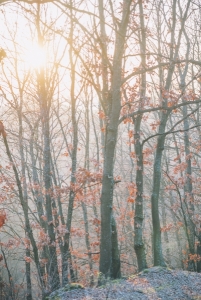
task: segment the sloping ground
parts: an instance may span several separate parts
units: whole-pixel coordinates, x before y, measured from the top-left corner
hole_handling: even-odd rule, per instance
[[[58,291],[57,294],[50,298],[56,300],[93,300],[91,299],[102,300],[106,299],[125,300],[138,299],[142,300],[149,299],[160,300],[158,299],[167,300],[186,300],[188,299],[201,300],[201,274],[178,270],[172,270],[160,267],[152,267],[154,268],[147,269],[137,275],[134,275],[125,280],[112,281],[108,282],[105,286],[97,288],[92,288],[76,289],[66,292],[63,290]]]

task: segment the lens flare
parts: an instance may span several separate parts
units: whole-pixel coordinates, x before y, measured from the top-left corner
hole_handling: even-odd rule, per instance
[[[26,52],[25,55],[25,62],[28,67],[34,69],[38,69],[45,66],[46,62],[46,54],[44,48],[43,48],[37,44],[33,44],[28,47]]]

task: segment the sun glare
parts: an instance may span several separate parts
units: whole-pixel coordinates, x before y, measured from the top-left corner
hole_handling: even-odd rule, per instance
[[[28,46],[26,53],[25,54],[25,62],[28,67],[28,68],[37,69],[41,68],[41,67],[45,66],[46,62],[46,54],[44,49],[37,44],[31,44],[29,48]]]

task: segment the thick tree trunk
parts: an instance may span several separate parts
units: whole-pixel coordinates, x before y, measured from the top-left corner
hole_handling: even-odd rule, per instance
[[[122,18],[119,30],[116,35],[115,48],[113,63],[112,78],[111,90],[108,96],[108,123],[106,127],[105,148],[104,162],[103,173],[102,185],[101,200],[101,233],[100,256],[100,268],[99,266],[100,273],[107,277],[111,277],[112,257],[112,217],[113,195],[114,181],[113,177],[114,161],[115,148],[117,140],[118,129],[120,112],[121,108],[121,92],[120,94],[121,84],[122,60],[124,49],[125,40],[128,22],[129,18],[131,1],[129,0],[123,0],[123,7]]]
[[[114,153],[116,142],[117,130],[110,131],[106,139],[106,145],[105,154],[104,167],[102,183],[101,202],[101,234],[100,257],[100,272],[106,276],[106,277],[111,276],[110,271],[111,271],[112,253],[112,248],[111,239],[112,237],[111,232],[112,216],[113,194],[113,184],[114,186],[113,177],[113,165]]]
[[[166,266],[163,256],[162,252],[161,235],[160,225],[159,210],[159,197],[161,178],[161,167],[162,155],[164,148],[165,139],[165,135],[160,135],[158,138],[155,159],[154,163],[153,184],[153,190],[151,198],[152,208],[152,213],[153,235],[153,244],[154,250],[153,248],[154,258],[154,266]],[[159,134],[165,132],[165,129],[167,121],[169,115],[168,112],[162,114],[161,122],[159,128]]]
[[[112,261],[111,274],[111,278],[115,279],[120,278],[121,278],[121,268],[120,255],[118,245],[118,238],[116,222],[114,217],[112,214]]]
[[[108,180],[112,179],[110,185],[109,183],[104,193],[109,196],[108,191],[110,194],[110,205],[108,201],[108,206],[105,208],[108,214],[107,216],[101,209],[101,216],[103,216],[109,219],[110,217],[110,232],[107,233],[109,234],[107,238],[106,245],[107,249],[110,249],[111,253],[111,258],[110,256],[111,262],[111,267],[110,274],[107,275],[113,278],[118,278],[121,276],[121,272],[120,267],[121,269],[120,257],[118,247],[118,241],[116,223],[113,215],[111,216],[112,212],[113,192],[114,185],[113,176],[113,172],[109,174],[108,175]],[[105,221],[102,217],[101,220],[101,233],[103,229],[104,230],[103,226],[103,222],[105,225]],[[112,166],[111,170],[113,170],[113,159],[112,162]],[[114,157],[114,153],[110,157]],[[108,173],[110,168],[111,167],[108,167]],[[114,146],[113,151],[115,151],[115,147]],[[103,192],[103,187],[102,189],[102,194]],[[107,252],[106,250],[106,254],[107,256]],[[100,245],[103,246],[103,244]]]

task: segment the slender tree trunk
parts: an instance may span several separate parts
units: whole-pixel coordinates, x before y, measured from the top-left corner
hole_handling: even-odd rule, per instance
[[[22,182],[23,194],[23,199],[27,206],[27,210],[28,208],[28,194],[27,190],[26,171],[25,165],[24,148],[23,137],[22,111],[23,101],[23,97],[24,96],[20,95],[20,109],[18,114],[19,124],[19,142],[20,148],[21,166],[22,178],[23,178]],[[26,298],[28,300],[32,300],[32,293],[31,274],[31,268],[30,261],[27,260],[26,262],[25,260],[26,272],[27,289]],[[30,251],[29,247],[25,250],[27,259],[31,258],[30,257]],[[27,239],[28,237],[28,232],[27,231],[25,232]]]
[[[195,253],[195,225],[193,221],[194,207],[193,185],[192,182],[192,174],[191,159],[190,154],[191,156],[190,148],[189,133],[188,131],[189,127],[189,123],[187,117],[187,108],[185,104],[183,107],[183,117],[185,118],[183,122],[185,132],[184,133],[184,144],[185,152],[187,167],[185,176],[186,178],[184,188],[184,204],[186,207],[187,218],[188,226],[187,231],[188,229],[189,243],[189,249],[190,255],[194,255]],[[188,267],[189,271],[196,271],[196,269],[195,262],[189,258]],[[183,74],[183,77],[181,74],[181,83],[182,93],[186,92],[185,91],[185,74]],[[186,66],[186,70],[189,67],[187,66]],[[185,101],[183,98],[183,102]],[[186,71],[187,74],[187,70]]]
[[[32,135],[31,133],[30,144],[30,153],[32,169],[32,182],[33,196],[34,196],[40,223],[41,227],[46,231],[47,229],[47,225],[42,216],[44,216],[44,210],[43,206],[44,202],[43,196],[41,190],[40,182],[38,176],[37,170],[35,157],[34,152],[34,131],[32,127],[31,126]]]
[[[183,270],[184,266],[183,261],[182,246],[180,240],[181,239],[179,233],[178,234],[178,229],[176,229],[175,234],[178,247],[178,254],[180,262],[180,266]],[[177,222],[175,214],[173,211],[171,211],[173,222],[176,228],[176,226]],[[174,204],[173,199],[174,199],[172,191],[170,191],[170,203],[172,207]]]
[[[75,64],[73,60],[73,49],[72,44],[70,44],[69,55],[70,59],[71,71],[71,88],[70,92],[71,100],[71,113],[73,132],[73,148],[71,154],[72,165],[71,170],[70,192],[69,199],[67,218],[66,225],[67,232],[64,238],[64,247],[63,247],[65,258],[63,262],[62,269],[62,285],[68,284],[68,263],[71,259],[70,248],[70,234],[72,222],[73,210],[73,206],[75,197],[75,193],[74,186],[76,182],[77,155],[78,137],[78,132],[76,116],[76,108],[75,85]],[[71,11],[71,19],[70,40],[73,40],[73,31],[74,25],[72,8]],[[74,271],[71,269],[70,274],[71,276],[71,281],[75,281]],[[72,268],[72,263],[70,264],[70,268]],[[72,7],[72,1],[70,1],[71,5]]]
[[[48,279],[51,292],[54,291],[60,287],[60,279],[59,275],[57,258],[56,245],[56,238],[54,228],[54,223],[52,211],[52,204],[54,200],[52,195],[53,191],[51,176],[51,149],[50,137],[49,114],[51,103],[51,99],[48,99],[47,93],[45,85],[45,80],[44,69],[42,66],[38,71],[37,77],[38,83],[38,94],[40,103],[42,123],[43,137],[43,178],[45,193],[44,197],[45,199],[45,208],[47,220],[47,230],[50,241],[49,246],[49,252],[48,271],[49,275]],[[43,46],[43,39],[40,28],[40,4],[37,4],[37,12],[36,25],[38,37],[38,42],[40,46]]]
[[[181,200],[179,192],[178,195],[180,200],[180,204],[183,217],[185,226],[185,233],[187,238],[188,244],[189,242],[189,235],[188,231],[186,227],[187,221],[187,213],[185,210],[185,206],[183,202]],[[178,233],[178,231],[176,231],[176,237],[178,245],[179,253],[180,258],[181,256],[181,265],[183,269],[184,267],[183,260],[182,247]],[[173,135],[173,140],[175,144],[175,148],[178,159],[178,163],[181,164],[182,162],[180,156],[179,150],[178,148],[178,144],[174,133]],[[174,200],[173,202],[174,197],[172,191],[170,191],[170,203],[172,207],[174,204]],[[175,226],[176,224],[176,219],[175,214],[172,210],[172,216]],[[169,172],[169,165],[168,161],[166,162],[167,168],[167,172]],[[180,172],[180,176],[181,178],[184,177],[184,174],[181,170]],[[172,127],[172,119],[170,116],[170,123]]]
[[[60,244],[61,257],[62,261],[62,286],[64,286],[69,283],[68,282],[68,268],[69,266],[71,282],[75,282],[77,277],[73,269],[72,258],[69,247],[70,239],[70,234],[69,237],[67,232],[64,237],[64,241],[62,243],[61,239],[58,240],[60,240],[59,244]],[[67,229],[67,225],[64,218],[61,200],[61,196],[58,196],[57,199],[58,211],[61,222],[61,224],[66,226]],[[65,142],[67,148],[68,150],[68,143],[63,129],[61,120],[60,120],[58,114],[57,116],[61,129]],[[57,187],[57,185],[56,175],[53,169],[53,177],[54,183]],[[71,154],[70,152],[70,156],[72,160],[72,156],[75,157],[75,154],[73,149]],[[72,204],[72,202],[73,201],[69,202],[70,208]],[[73,170],[75,169],[76,171],[75,164]],[[74,134],[72,138],[76,137]],[[53,161],[52,164],[53,166]],[[72,209],[71,207],[70,210]]]
[[[42,287],[43,287],[42,277],[43,275],[43,269],[42,269],[40,264],[38,250],[33,234],[32,229],[30,225],[28,214],[28,207],[27,203],[24,199],[23,196],[23,192],[20,179],[18,174],[16,166],[11,154],[7,140],[6,135],[3,136],[3,137],[5,148],[6,146],[6,152],[13,169],[18,189],[20,202],[21,205],[23,210],[25,221],[25,231],[27,234],[30,240],[33,250],[34,257],[34,261],[35,261],[39,277],[39,280]]]
[[[146,268],[147,268],[146,257],[143,239],[143,218],[144,220],[143,212],[143,159],[142,146],[140,143],[140,136],[138,128],[138,124],[139,126],[141,121],[141,116],[136,117],[135,126],[135,152],[137,159],[136,181],[136,185],[137,189],[136,193],[135,206],[134,228],[134,248],[136,253],[138,264],[138,270],[140,271]]]
[[[171,258],[170,253],[169,242],[168,231],[165,230],[164,233],[164,238],[166,245],[166,259],[167,263],[171,265]],[[163,191],[161,194],[162,213],[162,218],[163,226],[166,227],[167,223],[166,211],[165,200],[163,196]],[[164,181],[163,183],[163,189],[164,187]]]
[[[135,147],[135,152],[137,164],[136,175],[136,187],[137,187],[135,203],[134,229],[134,247],[137,258],[138,266],[138,270],[141,271],[147,267],[146,257],[144,244],[143,239],[143,221],[144,217],[143,212],[143,147],[140,141],[140,128],[141,124],[142,116],[143,115],[139,114],[134,121],[134,125],[135,131],[134,135]],[[146,68],[146,37],[144,21],[143,7],[142,0],[139,1],[140,19],[140,42],[141,58],[141,62],[142,68]],[[146,94],[146,73],[141,75],[140,98],[139,106],[139,110],[143,108],[143,104]]]
[[[165,135],[160,135],[158,138],[157,142],[157,146],[154,164],[153,183],[153,189],[151,198],[152,208],[152,217],[153,231],[154,263],[155,266],[166,266],[163,256],[162,252],[161,235],[160,225],[159,210],[159,195],[160,189],[161,173],[161,169],[162,153],[164,149],[165,137]],[[162,114],[161,122],[159,128],[159,133],[164,133],[169,114],[166,111],[166,114]]]
[[[7,270],[9,283],[9,296],[10,298],[8,299],[14,299],[14,295],[15,291],[14,288],[14,284],[10,270],[8,265],[6,256],[4,251],[1,245],[1,251],[3,255],[4,262],[6,270]],[[0,274],[0,299],[3,300],[4,300],[3,295],[3,290],[4,284],[3,279]]]
[[[151,198],[152,208],[153,237],[154,257],[154,265],[156,266],[158,265],[165,266],[165,263],[162,252],[161,235],[160,227],[159,208],[159,196],[161,176],[161,170],[162,154],[164,149],[165,141],[165,137],[164,133],[170,112],[166,110],[168,102],[168,97],[164,96],[162,105],[164,109],[161,113],[161,117],[158,134],[159,134],[157,141],[156,153],[154,162],[153,183],[153,189]],[[184,25],[186,20],[189,7],[191,1],[188,0],[184,15],[182,17],[180,30],[179,30],[177,42],[175,50],[174,51],[174,47],[170,47],[170,62],[178,57],[178,54],[180,46],[182,34],[184,29]],[[176,9],[177,1],[173,1],[172,12],[171,42],[173,46],[175,43],[175,38],[176,16]],[[165,86],[165,91],[169,91],[174,70],[174,64],[170,63]]]
[[[92,286],[94,285],[93,266],[93,262],[92,258],[90,242],[89,233],[89,228],[88,219],[87,206],[83,200],[82,202],[82,207],[84,220],[85,230],[85,241],[88,254],[88,261],[90,272],[90,286]],[[85,163],[84,165],[85,169],[89,170],[89,144],[90,132],[89,113],[89,101],[87,98],[87,91],[85,94],[86,98],[85,109],[85,122],[86,136],[85,155]],[[84,194],[86,195],[87,190],[87,186],[85,184]]]
[[[197,252],[197,256],[198,254],[199,260],[197,262],[197,272],[200,273],[201,273],[201,234],[199,234],[198,239]]]
[[[52,211],[52,195],[53,189],[52,191],[51,174],[51,162],[50,143],[49,120],[49,109],[46,104],[43,98],[42,100],[44,105],[42,109],[42,113],[44,117],[43,126],[44,145],[43,154],[43,160],[44,164],[43,173],[43,177],[45,189],[45,205],[47,220],[47,229],[48,235],[50,239],[49,252],[50,256],[49,257],[50,261],[49,262],[49,283],[51,287],[51,292],[59,288],[60,284],[57,259],[56,244],[56,238],[54,228],[54,223]],[[45,97],[45,95],[42,96]]]
[[[88,217],[87,212],[87,207],[85,203],[83,201],[82,203],[82,207],[84,219],[85,229],[85,238],[86,246],[88,254],[88,261],[90,272],[90,286],[93,286],[94,284],[93,268],[93,264],[91,251],[89,235]]]
[[[30,145],[30,153],[32,169],[32,183],[30,178],[30,181],[32,185],[32,191],[34,199],[36,204],[37,210],[38,215],[41,228],[43,229],[46,234],[47,232],[47,224],[43,217],[44,217],[44,211],[43,204],[44,206],[44,201],[38,176],[37,168],[36,165],[36,161],[34,153],[34,129],[36,129],[31,127],[33,126],[29,123],[30,128],[31,132]],[[44,260],[48,263],[47,264],[41,264],[41,268],[42,272],[41,276],[43,284],[42,289],[43,292],[45,288],[46,289],[47,289],[46,284],[45,276],[44,276],[47,272],[48,267],[49,268],[48,262],[49,260],[49,254],[48,245],[44,245],[42,250],[41,259],[46,259]],[[46,267],[46,265],[47,266],[47,270]]]
[[[97,152],[97,171],[99,171],[100,157],[99,144],[98,137],[94,120],[93,112],[92,108],[93,98],[91,100],[91,115],[93,127],[94,134],[95,136]],[[94,215],[97,221],[99,218],[97,210],[97,206],[96,199],[94,199],[93,205],[93,209]],[[96,228],[97,238],[99,242],[100,240],[99,225],[97,222],[95,224]],[[101,140],[102,150],[104,147],[104,142],[101,138]],[[102,131],[101,133],[103,133]],[[103,151],[104,153],[104,150]]]
[[[27,300],[31,300],[33,299],[32,296],[32,289],[31,274],[31,266],[30,262],[26,261],[25,261],[26,277],[27,287],[26,298]],[[26,250],[26,257],[30,258],[30,250],[28,247]]]
[[[67,270],[68,266],[69,265],[71,282],[77,281],[75,279],[74,269],[73,271],[73,268],[72,259],[70,251],[67,251],[65,247],[66,246],[65,241],[66,234],[64,237],[64,243],[62,239],[62,238],[58,236],[58,241],[61,253],[62,263],[62,286],[64,286],[67,284],[68,280],[68,276],[65,277],[65,274],[67,274]],[[60,196],[58,194],[57,201],[59,213],[55,213],[57,214],[54,216],[56,226],[60,225],[59,224],[59,217],[61,222],[61,223],[63,226],[67,226],[66,225],[64,218],[62,207]],[[53,181],[56,187],[57,186],[58,186],[56,178],[55,170],[54,166],[53,161],[51,162],[52,168]],[[55,199],[53,202],[53,208],[57,209]],[[67,262],[69,261],[69,264]]]

